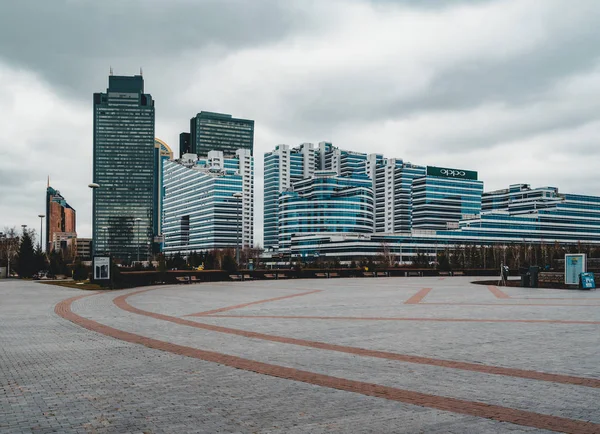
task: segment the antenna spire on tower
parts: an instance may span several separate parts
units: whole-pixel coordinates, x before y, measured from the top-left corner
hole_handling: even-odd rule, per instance
[[[143,76],[142,66],[141,68],[140,66],[140,76]]]
[[[113,70],[112,66],[110,66],[109,75],[112,76],[113,74]]]
[[[50,181],[49,176],[48,174],[47,181],[47,186],[49,189],[50,185]]]

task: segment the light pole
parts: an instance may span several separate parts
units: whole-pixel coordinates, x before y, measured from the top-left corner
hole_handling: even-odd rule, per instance
[[[10,258],[12,251],[11,247],[10,246],[11,241],[9,241],[8,234],[4,234],[3,232],[0,232],[0,240],[2,243],[2,247],[5,248],[7,256],[7,269],[6,278],[10,278]]]
[[[96,183],[91,183],[87,185],[92,191],[92,246],[93,248],[91,253],[92,257],[92,259],[96,252],[96,243],[94,239],[94,229],[95,221],[94,223],[95,197],[95,190],[101,187],[100,186],[100,185]]]
[[[42,248],[42,236],[43,218],[46,216],[43,214],[39,214],[38,216],[40,219],[40,242],[39,240],[40,251]]]
[[[139,241],[140,243],[139,236],[139,224],[142,220],[142,219],[138,217],[139,218],[135,218],[136,226],[137,245],[137,261],[139,264]]]
[[[240,203],[237,203],[236,228],[236,262],[239,268],[240,264],[240,228],[240,224],[241,204],[242,206],[241,200],[243,196],[242,193],[236,192],[231,195]]]

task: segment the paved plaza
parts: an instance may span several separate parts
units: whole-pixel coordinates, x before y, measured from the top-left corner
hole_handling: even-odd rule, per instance
[[[0,433],[187,433],[401,433],[600,432],[600,292],[498,287],[472,284],[468,277],[417,277],[226,282],[153,287],[107,292],[83,291],[31,282],[0,281]]]

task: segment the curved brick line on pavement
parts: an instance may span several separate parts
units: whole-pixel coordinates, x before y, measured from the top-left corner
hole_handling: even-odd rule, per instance
[[[244,318],[249,319],[253,318],[264,319],[299,319],[322,320],[368,321],[405,321],[428,322],[466,322],[489,323],[536,323],[559,324],[598,325],[600,325],[600,321],[574,320],[527,319],[483,319],[461,318],[437,318],[415,317],[359,317],[337,316],[295,316],[291,315],[287,316],[283,315],[242,315],[230,314],[228,315],[207,315],[205,316],[216,318]]]
[[[428,394],[375,384],[335,377],[251,360],[229,355],[175,344],[120,330],[80,316],[72,311],[71,305],[75,301],[95,294],[87,294],[62,301],[55,306],[55,312],[60,316],[87,329],[124,341],[171,353],[219,364],[260,374],[375,397],[438,410],[478,417],[519,425],[554,431],[581,434],[590,434],[599,432],[600,424],[521,410],[478,402]]]
[[[266,303],[291,298],[322,292],[322,290],[314,290],[311,291],[289,295],[267,299],[226,307],[216,309],[187,315],[185,316],[204,316],[227,311],[243,308],[248,306]]]
[[[502,291],[497,287],[493,285],[487,285],[488,289],[496,298],[503,299],[507,299],[511,298],[510,296]]]
[[[424,288],[420,290],[415,294],[404,302],[404,304],[419,304],[428,294],[432,289],[433,288]]]
[[[331,351],[376,358],[455,369],[477,372],[488,374],[515,377],[587,387],[600,388],[600,380],[597,379],[539,372],[537,371],[498,367],[487,365],[438,359],[387,352],[299,339],[261,333],[213,325],[143,310],[130,305],[126,299],[132,296],[159,288],[152,288],[117,296],[112,302],[119,308],[132,313],[178,324],[215,332],[230,334],[244,337]]]
[[[574,304],[564,303],[560,304],[552,303],[474,303],[448,302],[423,302],[418,305],[425,305],[460,306],[528,306],[526,307],[535,306],[565,307],[596,307],[600,306],[600,304]],[[517,299],[511,298],[512,301]]]

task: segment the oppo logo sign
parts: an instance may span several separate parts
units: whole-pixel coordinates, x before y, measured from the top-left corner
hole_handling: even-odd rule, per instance
[[[456,177],[463,177],[466,175],[465,171],[449,169],[441,169],[440,172],[442,175]]]

